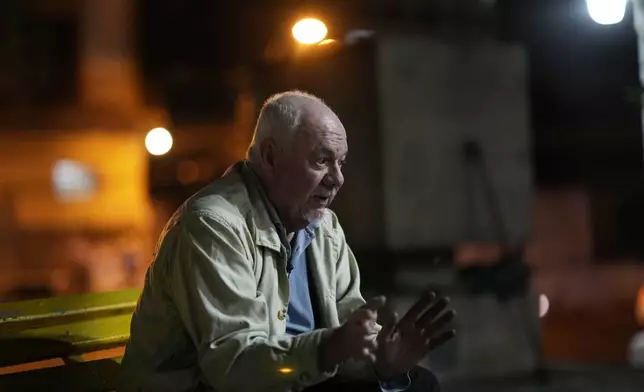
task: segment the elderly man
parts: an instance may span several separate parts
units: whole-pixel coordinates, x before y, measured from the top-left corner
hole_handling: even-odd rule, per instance
[[[296,91],[279,94],[268,99],[261,110],[247,159],[234,165],[225,175],[194,195],[172,217],[165,230],[146,277],[145,286],[131,324],[131,337],[122,364],[122,391],[304,391],[438,391],[434,375],[416,365],[430,350],[454,336],[453,330],[441,331],[454,315],[445,299],[428,292],[403,317],[382,328],[375,321],[386,300],[380,296],[365,302],[361,296],[358,266],[335,215],[327,208],[344,182],[342,170],[348,151],[345,131],[338,117],[319,98]]]

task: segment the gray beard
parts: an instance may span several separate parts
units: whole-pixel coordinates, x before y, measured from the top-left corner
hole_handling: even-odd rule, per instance
[[[303,217],[308,223],[318,220],[322,219],[326,210],[326,206],[324,209],[311,211],[305,214],[303,214]]]

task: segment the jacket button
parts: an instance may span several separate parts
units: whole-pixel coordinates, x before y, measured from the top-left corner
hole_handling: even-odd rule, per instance
[[[280,311],[279,309],[277,316],[280,321],[282,321],[286,319],[286,313],[282,308]]]

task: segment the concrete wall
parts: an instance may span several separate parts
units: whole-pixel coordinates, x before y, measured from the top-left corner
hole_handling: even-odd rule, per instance
[[[529,236],[531,229],[532,177],[529,134],[525,51],[520,47],[489,41],[447,41],[423,35],[391,35],[380,38],[378,49],[379,112],[384,166],[386,239],[389,246],[395,249],[440,247],[467,241],[498,240],[499,233],[493,222],[484,192],[482,177],[465,164],[462,154],[462,142],[475,139],[481,145],[510,239],[521,243]]]

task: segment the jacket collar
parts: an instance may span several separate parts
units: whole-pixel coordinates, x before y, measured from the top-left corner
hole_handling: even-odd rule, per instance
[[[258,245],[266,247],[276,252],[280,252],[284,244],[288,244],[286,233],[284,227],[279,219],[273,203],[269,200],[262,183],[260,179],[252,169],[248,161],[244,160],[235,164],[232,169],[237,171],[240,175],[248,191],[253,216],[255,220],[256,240]]]

